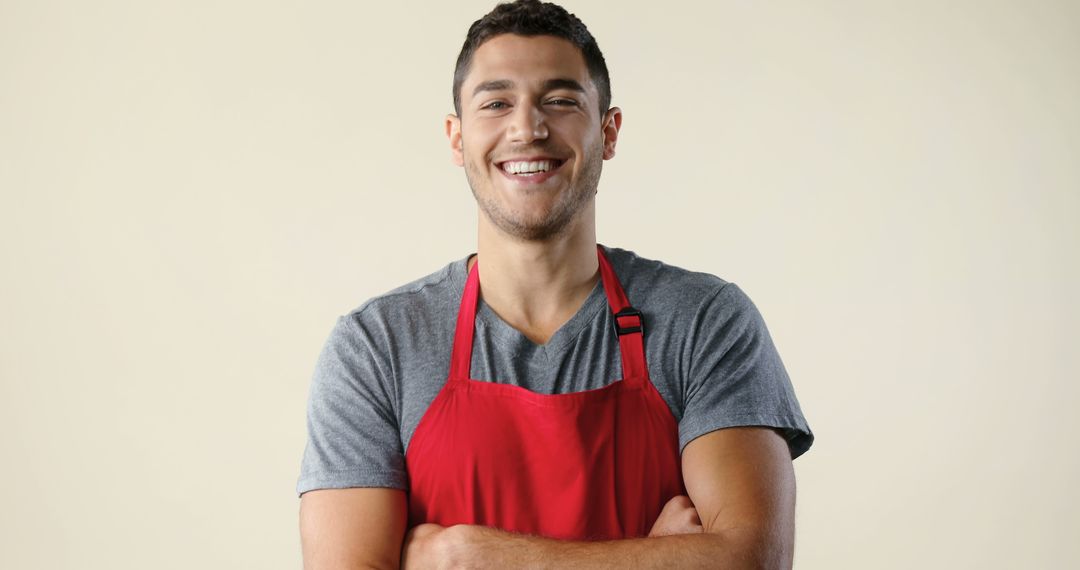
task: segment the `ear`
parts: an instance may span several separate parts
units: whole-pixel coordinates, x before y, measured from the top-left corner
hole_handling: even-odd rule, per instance
[[[604,138],[603,145],[603,159],[608,160],[615,156],[615,149],[622,120],[621,108],[616,107],[611,107],[605,114],[603,118],[602,129]]]
[[[452,162],[460,167],[464,165],[464,161],[462,147],[461,126],[461,122],[459,117],[453,114],[447,114],[445,121],[445,131],[451,147],[452,158]]]

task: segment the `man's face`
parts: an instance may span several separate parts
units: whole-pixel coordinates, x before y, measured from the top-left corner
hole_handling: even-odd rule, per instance
[[[599,96],[580,51],[571,42],[551,36],[527,37],[505,34],[487,40],[475,51],[469,71],[461,87],[461,116],[448,115],[446,127],[455,163],[465,168],[467,179],[481,209],[489,221],[504,233],[523,240],[544,240],[561,234],[593,201],[604,159],[612,158],[622,113],[616,107],[599,116]]]

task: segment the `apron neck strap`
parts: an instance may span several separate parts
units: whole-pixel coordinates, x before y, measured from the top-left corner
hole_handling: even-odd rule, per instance
[[[610,309],[613,316],[613,326],[619,342],[624,381],[634,383],[648,378],[643,340],[644,320],[641,312],[632,307],[620,283],[603,250],[602,246],[597,244],[599,267]]]
[[[450,379],[466,380],[469,378],[473,345],[475,317],[479,295],[479,260],[477,259],[468,275],[459,308],[451,357]]]

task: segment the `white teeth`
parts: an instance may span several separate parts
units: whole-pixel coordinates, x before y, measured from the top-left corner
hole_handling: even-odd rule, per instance
[[[540,172],[545,172],[553,169],[556,161],[546,160],[541,161],[525,162],[526,161],[514,162],[507,162],[503,164],[503,169],[508,172],[514,174],[530,174]]]

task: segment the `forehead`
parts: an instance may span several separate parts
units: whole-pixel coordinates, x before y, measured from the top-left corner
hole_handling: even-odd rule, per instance
[[[596,91],[589,74],[583,55],[575,45],[564,39],[552,36],[522,36],[511,34],[502,34],[485,41],[474,53],[468,74],[461,85],[463,98],[471,97],[471,87],[483,82],[508,79],[518,83],[538,83],[555,78],[575,79],[594,95]]]

